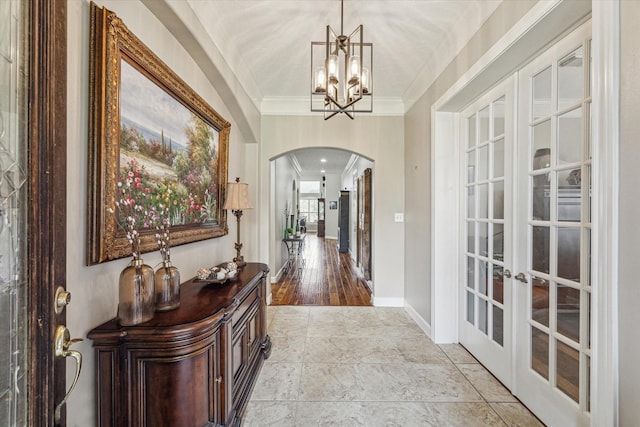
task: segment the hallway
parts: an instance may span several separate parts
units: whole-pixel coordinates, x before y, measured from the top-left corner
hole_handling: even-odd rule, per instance
[[[337,249],[337,240],[318,238],[316,234],[308,233],[302,251],[292,268],[282,275],[277,283],[272,284],[272,300],[271,305],[312,305],[335,306],[371,306],[371,292],[363,280],[359,275],[348,253],[339,253]]]
[[[268,331],[273,343],[272,356],[266,360],[252,394],[243,423],[246,427],[368,426],[540,426],[539,421],[459,345],[434,345],[402,308],[360,307],[314,307],[268,306]]]

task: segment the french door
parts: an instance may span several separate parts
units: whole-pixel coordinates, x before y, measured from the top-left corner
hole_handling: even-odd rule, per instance
[[[589,424],[591,347],[590,319],[591,315],[591,187],[590,64],[590,22],[583,25],[529,64],[520,73],[518,126],[519,130],[516,232],[518,238],[516,263],[519,276],[516,308],[517,312],[516,374],[518,378],[517,394],[547,425],[585,425]]]
[[[462,253],[463,278],[461,292],[460,342],[546,424],[552,426],[589,424],[591,347],[590,331],[591,295],[591,233],[590,62],[590,24],[586,23],[540,55],[518,72],[514,91],[514,77],[499,85],[460,114],[460,125],[463,169],[461,205],[464,209]]]
[[[465,216],[462,235],[466,237],[463,243],[464,288],[461,293],[464,318],[460,323],[460,341],[499,379],[509,388],[512,382],[511,368],[512,362],[512,296],[511,287],[505,277],[511,276],[512,254],[511,241],[513,220],[511,212],[513,187],[512,165],[513,143],[514,79],[510,78],[462,112],[461,133],[466,141],[463,155],[465,166],[462,173],[463,190],[461,204],[464,208]]]

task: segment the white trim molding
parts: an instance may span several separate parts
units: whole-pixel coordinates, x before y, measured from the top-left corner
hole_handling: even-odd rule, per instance
[[[417,311],[409,304],[405,304],[405,309],[409,315],[418,325],[428,338],[429,337],[433,341],[431,333],[431,328],[425,319],[421,317]]]
[[[593,165],[593,181],[595,188],[593,194],[593,224],[597,224],[597,230],[592,237],[592,271],[594,282],[592,292],[595,303],[592,308],[592,328],[593,338],[591,397],[591,426],[617,426],[619,422],[618,372],[618,298],[619,174],[619,116],[620,68],[620,2],[592,0],[592,52],[593,60],[592,115],[594,160]]]
[[[458,293],[459,263],[458,265],[460,211],[459,200],[459,145],[457,127],[455,123],[455,113],[443,112],[432,109],[431,120],[433,124],[431,132],[431,156],[432,160],[431,177],[432,186],[431,191],[432,199],[439,201],[432,204],[431,227],[432,231],[431,250],[432,258],[431,285],[431,338],[436,343],[449,343],[458,342]]]
[[[405,303],[404,298],[388,297],[377,297],[373,296],[373,306],[378,307],[404,307]]]

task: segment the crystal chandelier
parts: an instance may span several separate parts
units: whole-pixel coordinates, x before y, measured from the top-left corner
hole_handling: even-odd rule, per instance
[[[371,43],[363,43],[363,26],[359,25],[348,37],[343,34],[343,0],[341,0],[341,20],[340,35],[336,35],[335,31],[327,24],[326,31],[326,42],[311,42],[311,112],[323,112],[325,121],[341,112],[353,120],[355,112],[372,112],[373,108],[372,75],[373,48]]]

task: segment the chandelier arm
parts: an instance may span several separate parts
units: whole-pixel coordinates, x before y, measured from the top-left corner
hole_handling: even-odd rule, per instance
[[[343,0],[341,0],[341,24],[340,35],[342,35],[344,34],[343,25]]]
[[[328,116],[326,111],[325,114],[324,120],[327,120],[340,113],[341,111],[339,110],[335,110],[337,111],[334,111],[330,114]]]

